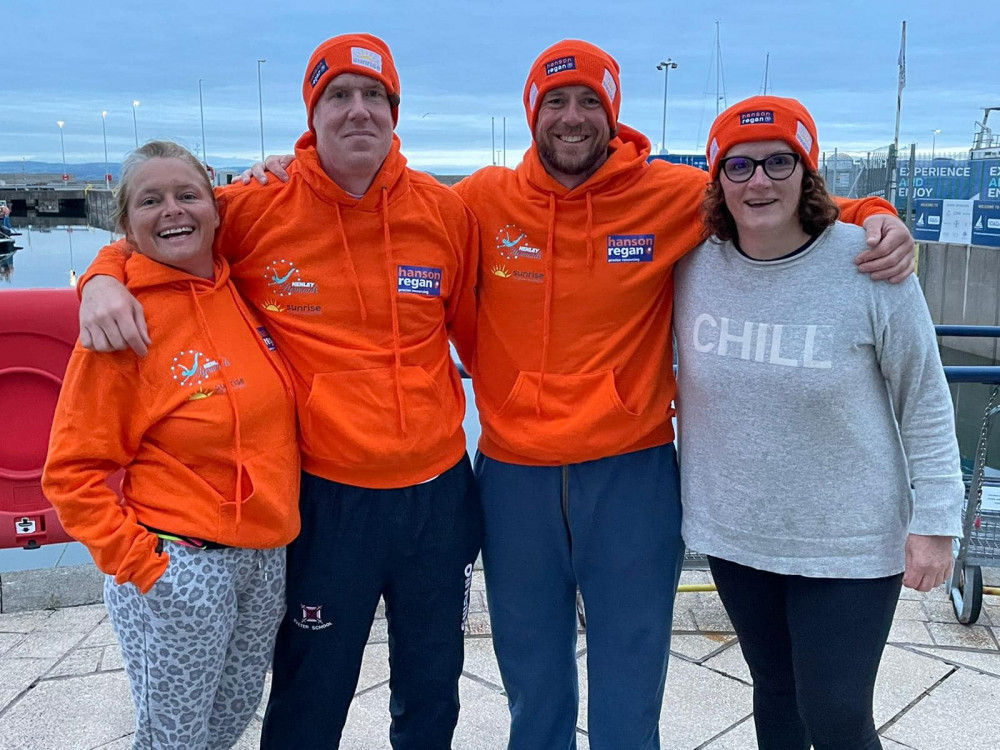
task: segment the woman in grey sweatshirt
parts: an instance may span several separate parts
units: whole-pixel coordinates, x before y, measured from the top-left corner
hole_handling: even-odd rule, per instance
[[[926,304],[914,277],[897,286],[875,282],[857,271],[851,258],[866,245],[863,230],[836,222],[837,211],[816,171],[818,150],[814,121],[798,101],[767,96],[742,101],[719,116],[710,132],[708,154],[713,181],[706,196],[706,221],[714,236],[677,265],[674,326],[679,355],[678,408],[684,539],[688,546],[708,555],[715,582],[736,630],[754,680],[754,704],[758,746],[768,750],[867,750],[881,747],[871,714],[874,683],[901,584],[926,592],[948,579],[964,494],[950,398]]]

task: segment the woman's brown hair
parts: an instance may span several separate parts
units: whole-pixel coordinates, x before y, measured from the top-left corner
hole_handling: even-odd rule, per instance
[[[839,215],[839,209],[827,191],[824,180],[816,171],[805,168],[802,180],[802,190],[798,207],[798,216],[803,230],[811,236],[816,236],[836,221]],[[725,178],[721,175],[711,182],[706,190],[702,208],[707,236],[715,236],[722,241],[735,240],[739,235],[732,215],[726,205],[720,180]]]

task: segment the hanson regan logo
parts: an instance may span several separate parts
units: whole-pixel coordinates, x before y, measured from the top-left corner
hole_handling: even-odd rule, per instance
[[[654,253],[654,242],[655,236],[651,234],[644,234],[640,235],[607,235],[607,263],[613,263],[652,262]]]
[[[559,72],[576,69],[575,56],[566,56],[546,62],[545,67],[546,75],[548,76]]]
[[[397,269],[397,292],[401,294],[416,294],[424,296],[439,297],[441,293],[442,273],[441,268],[409,266],[399,265]]]
[[[740,125],[769,124],[774,124],[774,112],[770,110],[755,110],[755,111],[740,112]]]

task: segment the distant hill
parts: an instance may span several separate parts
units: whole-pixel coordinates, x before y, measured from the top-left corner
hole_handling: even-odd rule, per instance
[[[27,175],[40,174],[62,174],[63,166],[61,162],[56,163],[35,161],[0,161],[0,179],[6,179],[8,183],[17,182],[17,177],[23,173]],[[79,180],[104,180],[105,166],[104,162],[89,163],[67,163],[66,168],[68,173]],[[233,160],[224,165],[212,164],[215,169],[241,171],[252,165],[251,161]],[[109,167],[113,178],[117,180],[121,167],[120,163],[110,163]]]

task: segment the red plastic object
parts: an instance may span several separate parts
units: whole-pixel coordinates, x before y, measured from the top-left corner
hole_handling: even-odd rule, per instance
[[[43,495],[40,483],[52,420],[67,363],[78,335],[78,300],[74,289],[30,289],[0,291],[0,548],[23,547],[29,548],[71,540],[60,524],[54,510]]]

